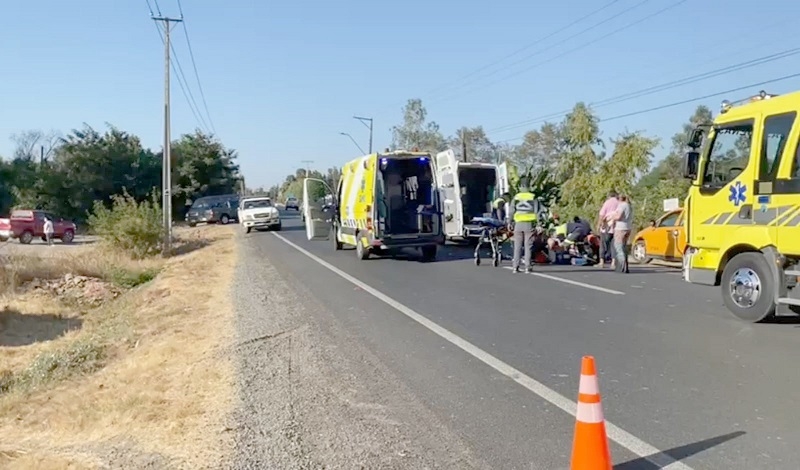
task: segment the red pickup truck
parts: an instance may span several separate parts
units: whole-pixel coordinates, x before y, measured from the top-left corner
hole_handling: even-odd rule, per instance
[[[60,217],[46,211],[38,210],[13,210],[10,216],[11,237],[16,238],[23,244],[30,244],[35,236],[44,239],[44,220],[46,216],[53,222],[54,230],[53,238],[62,240],[63,243],[71,243],[74,239],[77,226],[73,222]]]

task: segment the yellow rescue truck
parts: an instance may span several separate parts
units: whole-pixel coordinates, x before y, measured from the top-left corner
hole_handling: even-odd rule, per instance
[[[762,93],[737,103],[723,102],[721,112],[710,124],[697,126],[690,135],[689,150],[685,155],[683,173],[693,181],[685,205],[686,215],[687,247],[684,259],[684,280],[694,283],[721,286],[724,304],[737,318],[751,322],[759,322],[774,316],[778,306],[786,305],[793,313],[800,313],[800,225],[800,92],[778,96]]]
[[[344,245],[354,246],[358,259],[366,259],[373,253],[390,255],[403,248],[419,248],[424,260],[435,260],[438,245],[444,243],[441,219],[441,211],[434,165],[430,154],[416,151],[397,151],[369,155],[354,159],[343,166],[341,177],[335,193],[323,180],[308,178],[304,181],[304,195],[307,239],[312,240],[331,239],[335,250],[341,250]],[[325,194],[333,195],[332,201],[325,202]]]

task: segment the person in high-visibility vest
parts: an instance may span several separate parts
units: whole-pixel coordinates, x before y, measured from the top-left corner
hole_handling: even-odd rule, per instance
[[[506,218],[506,207],[508,203],[511,198],[510,193],[506,192],[502,196],[495,199],[492,203],[492,210],[494,218],[504,222]]]
[[[514,274],[520,272],[520,262],[521,252],[524,245],[524,259],[527,272],[532,272],[532,267],[531,260],[532,250],[536,235],[534,230],[538,220],[538,215],[540,212],[540,205],[534,194],[529,191],[529,182],[525,179],[520,181],[519,187],[520,191],[516,194],[509,205],[510,218],[513,222],[514,228],[514,251],[512,265]]]

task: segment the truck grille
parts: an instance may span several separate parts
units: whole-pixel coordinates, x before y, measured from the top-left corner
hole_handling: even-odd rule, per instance
[[[267,213],[258,213],[253,216],[256,218],[268,218],[269,216],[269,214]]]

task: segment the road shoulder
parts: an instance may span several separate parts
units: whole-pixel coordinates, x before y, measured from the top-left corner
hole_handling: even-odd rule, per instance
[[[243,254],[236,275],[235,302],[238,324],[240,403],[235,419],[237,423],[237,468],[460,468],[489,468],[474,458],[463,442],[443,425],[385,365],[336,323],[319,320],[326,308],[296,280],[282,275],[246,240],[240,239]]]

